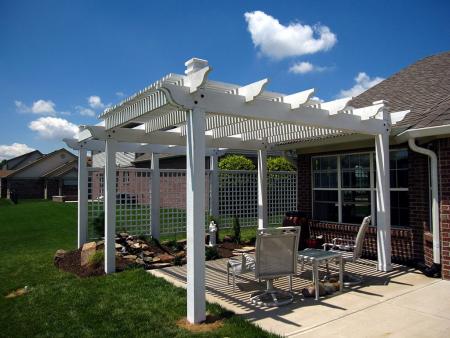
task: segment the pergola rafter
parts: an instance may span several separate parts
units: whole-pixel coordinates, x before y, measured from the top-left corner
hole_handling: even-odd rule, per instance
[[[372,136],[375,144],[377,179],[377,221],[378,269],[389,272],[391,267],[389,173],[389,133],[392,125],[402,120],[407,113],[403,112],[389,114],[384,101],[378,101],[367,107],[355,109],[348,106],[349,98],[323,102],[313,97],[315,91],[311,89],[288,95],[265,91],[269,80],[265,79],[243,86],[208,80],[211,69],[206,60],[192,59],[186,63],[186,75],[170,74],[117,105],[107,110],[99,117],[105,121],[105,127],[85,126],[81,128],[78,144],[101,148],[97,142],[104,143],[107,162],[105,169],[106,176],[105,195],[106,223],[106,244],[105,265],[108,273],[114,271],[113,235],[115,230],[115,169],[114,154],[121,149],[130,149],[129,143],[138,144],[154,154],[160,152],[177,151],[178,147],[186,147],[187,210],[188,270],[187,282],[188,296],[188,321],[199,322],[205,319],[204,252],[204,193],[205,157],[208,148],[225,148],[254,150],[258,152],[258,227],[267,227],[267,172],[265,163],[268,148],[294,149],[299,143],[351,134]],[[80,167],[80,179],[86,180],[85,169]],[[80,147],[80,163],[82,158],[86,148]],[[129,127],[143,124],[144,130]],[[84,222],[82,210],[78,222]],[[79,194],[87,193],[80,190]]]

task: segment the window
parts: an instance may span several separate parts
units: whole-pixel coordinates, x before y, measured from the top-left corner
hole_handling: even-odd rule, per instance
[[[127,171],[123,172],[123,183],[129,183],[130,179],[129,178],[129,173],[130,172]]]
[[[339,221],[338,208],[338,179],[337,156],[328,156],[326,157],[318,157],[313,159],[313,171],[314,189],[313,196],[314,204],[313,208],[314,212],[314,218],[335,222]]]
[[[360,224],[363,218],[368,215],[376,216],[376,194],[375,155],[373,151],[364,153],[342,154],[330,156],[320,156],[312,158],[313,198],[313,218],[319,220],[356,224]],[[391,208],[391,224],[397,226],[405,226],[409,224],[408,215],[408,153],[406,149],[390,151]]]

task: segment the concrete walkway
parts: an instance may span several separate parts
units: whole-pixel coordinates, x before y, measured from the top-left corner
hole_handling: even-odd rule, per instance
[[[250,294],[256,290],[264,288],[264,284],[258,284],[250,273],[239,278],[236,292],[232,292],[232,286],[226,284],[226,260],[207,261],[206,276],[207,300],[219,304],[225,308],[245,317],[246,319],[268,331],[288,337],[450,337],[450,282],[428,278],[416,270],[395,264],[393,272],[385,273],[376,271],[375,262],[371,261],[347,265],[347,270],[365,276],[363,285],[346,290],[343,294],[336,294],[322,298],[318,301],[300,295],[301,289],[310,283],[310,270],[303,271],[294,281],[295,302],[290,305],[278,308],[263,308],[252,305],[249,301]],[[152,275],[161,277],[181,287],[185,287],[186,273],[186,266],[151,270]],[[287,281],[279,279],[274,285],[287,290]]]

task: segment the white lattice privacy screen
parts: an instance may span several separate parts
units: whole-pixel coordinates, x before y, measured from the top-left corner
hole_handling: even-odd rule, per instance
[[[116,225],[117,231],[126,231],[132,234],[140,234],[149,235],[151,231],[151,180],[152,170],[136,168],[117,169],[116,193]],[[213,215],[219,218],[222,227],[231,227],[234,215],[239,218],[241,226],[257,226],[257,171],[219,171],[219,215]],[[164,235],[180,233],[184,233],[186,229],[186,170],[164,169],[160,171],[160,233]],[[297,172],[269,172],[268,177],[268,192],[269,224],[274,225],[280,225],[286,211],[296,210],[297,200]],[[90,238],[102,237],[103,233],[104,214],[103,210],[104,194],[104,173],[103,168],[89,168],[88,190],[89,198],[88,214]],[[209,211],[210,193],[210,177],[211,173],[207,170],[205,178],[205,208]]]
[[[239,218],[241,226],[257,226],[257,171],[219,171],[219,216],[222,227],[228,227],[232,226],[232,220],[235,216]],[[297,206],[297,176],[296,172],[268,172],[268,190],[269,224],[275,226],[280,226],[286,212],[296,210]]]
[[[132,169],[129,168],[116,170],[116,227],[117,231],[126,231],[133,234],[137,234],[149,235],[151,232],[151,169]],[[103,236],[104,208],[104,172],[103,168],[89,168],[88,185],[88,213],[89,237],[94,238]]]

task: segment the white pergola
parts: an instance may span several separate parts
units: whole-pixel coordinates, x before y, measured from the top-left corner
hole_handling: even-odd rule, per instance
[[[82,246],[87,239],[87,183],[86,150],[105,150],[105,272],[110,273],[115,272],[115,266],[116,152],[125,151],[152,153],[152,166],[154,171],[159,171],[158,154],[186,154],[187,168],[186,174],[187,250],[187,317],[190,322],[197,323],[205,320],[205,254],[204,250],[205,222],[205,156],[210,153],[212,166],[217,167],[217,149],[224,148],[254,150],[258,152],[258,228],[265,228],[268,224],[266,155],[268,149],[296,149],[296,144],[352,134],[361,134],[373,137],[376,151],[377,229],[378,269],[382,271],[391,271],[390,199],[389,188],[389,135],[391,126],[402,119],[407,112],[389,113],[384,101],[379,101],[370,106],[356,109],[346,105],[351,98],[325,102],[312,98],[315,90],[311,89],[288,95],[265,91],[268,79],[242,86],[208,80],[211,68],[205,60],[194,58],[186,62],[186,75],[170,74],[115,106],[106,110],[100,117],[105,123],[105,127],[95,126],[81,126],[78,140],[66,140],[69,147],[79,150],[78,245]],[[152,235],[159,237],[158,203],[152,198],[152,229]],[[155,178],[152,187],[152,193],[159,194],[159,175],[151,175]],[[142,124],[144,129],[135,127]]]

